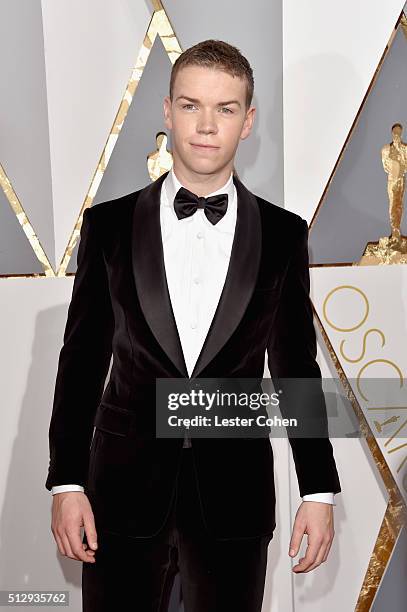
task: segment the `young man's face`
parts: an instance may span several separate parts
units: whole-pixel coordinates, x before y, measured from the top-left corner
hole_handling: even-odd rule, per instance
[[[245,139],[250,133],[254,120],[255,108],[251,107],[246,111],[245,101],[246,95],[246,80],[234,77],[220,70],[196,66],[187,66],[179,70],[174,83],[172,104],[168,95],[164,100],[164,113],[166,127],[172,130],[172,149],[174,164],[182,166],[185,171],[200,174],[215,174],[225,168],[232,172],[235,155],[240,139]]]

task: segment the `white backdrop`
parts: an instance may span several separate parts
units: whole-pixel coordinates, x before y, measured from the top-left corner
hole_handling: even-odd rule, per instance
[[[260,79],[259,118],[267,116],[261,136],[269,150],[280,151],[284,159],[284,202],[256,169],[267,158],[262,153],[258,163],[245,156],[242,177],[249,188],[310,220],[403,5],[399,0],[345,0],[332,7],[319,0],[306,3],[257,1],[250,4],[256,44],[249,58],[254,66],[267,65],[268,55],[261,52],[271,35],[282,34],[281,65],[273,66],[283,81],[283,115],[276,114],[276,99],[268,108],[265,72]],[[44,0],[38,3],[42,14],[52,202],[55,215],[39,205],[30,182],[24,183],[33,168],[36,149],[25,149],[27,130],[18,132],[18,116],[13,116],[11,103],[0,125],[0,159],[20,196],[48,252],[55,248],[55,260],[59,262],[113,121],[152,12],[150,2],[137,0],[59,0]],[[44,486],[48,463],[47,432],[58,358],[73,279],[0,278],[2,403],[2,427],[0,431],[0,589],[69,589],[73,610],[80,610],[80,563],[59,557],[50,529],[51,496]],[[368,449],[360,440],[332,440],[343,490],[336,498],[335,519],[336,537],[327,563],[308,574],[294,575],[290,567],[298,562],[287,555],[293,520],[300,501],[294,467],[286,440],[274,440],[277,506],[277,530],[269,548],[269,562],[263,612],[320,611],[330,609],[340,612],[354,609],[386,506],[388,496]],[[392,348],[405,361],[405,277],[399,278],[393,293],[393,310],[389,306],[389,292],[376,289],[389,280],[388,270],[341,268],[312,269],[312,296],[318,312],[332,285],[363,281],[376,306],[375,326],[387,328]],[[219,36],[237,44],[233,32],[238,31],[242,48],[248,43],[244,20],[236,12],[230,20],[231,4],[213,2],[212,11],[226,11],[221,20],[227,31],[215,27],[213,19],[201,23],[198,10],[194,22],[170,1],[166,9],[176,31],[193,31],[197,40],[179,39],[184,48],[200,39]],[[337,376],[321,338],[318,357],[324,376]],[[13,0],[0,2],[5,23]],[[284,143],[269,126],[277,122],[284,131]],[[270,8],[283,18],[275,21],[266,13]],[[336,305],[343,316],[348,302]],[[3,53],[2,62],[19,61]],[[279,161],[273,161],[273,172],[278,176]],[[272,87],[278,87],[278,75],[273,74]],[[392,600],[392,612],[403,609]],[[397,326],[388,320],[397,312]],[[330,333],[332,343],[340,340]]]

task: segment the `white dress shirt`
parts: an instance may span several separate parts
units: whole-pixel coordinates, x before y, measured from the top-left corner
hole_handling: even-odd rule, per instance
[[[229,263],[237,216],[237,194],[232,172],[226,183],[219,189],[207,195],[206,197],[223,193],[228,193],[228,207],[223,217],[214,226],[207,218],[203,209],[197,209],[194,214],[179,220],[174,209],[174,197],[182,186],[172,168],[162,185],[160,204],[160,221],[166,277],[172,306],[188,373],[191,375],[207,334],[218,304],[225,280]],[[333,492],[307,494],[301,498],[305,501],[318,501],[335,505]],[[80,485],[61,485],[52,487],[52,494],[68,491],[85,491]],[[188,437],[183,446],[190,445]]]

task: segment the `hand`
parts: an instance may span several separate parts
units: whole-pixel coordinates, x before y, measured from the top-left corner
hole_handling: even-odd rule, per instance
[[[61,554],[80,561],[95,563],[95,551],[97,547],[97,536],[95,526],[94,518],[90,503],[85,493],[81,492],[68,492],[57,493],[53,495],[52,518],[51,529]],[[91,549],[82,541],[80,528],[84,526],[87,541],[89,542]]]
[[[312,501],[303,501],[298,509],[295,520],[290,545],[289,555],[293,557],[297,555],[300,548],[304,533],[308,533],[308,544],[305,556],[299,559],[299,563],[292,568],[292,571],[299,573],[308,572],[319,566],[323,562],[327,559],[332,543],[334,535],[333,505],[328,503]]]

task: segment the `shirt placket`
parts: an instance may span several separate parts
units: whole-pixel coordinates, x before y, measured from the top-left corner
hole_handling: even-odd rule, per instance
[[[189,273],[186,278],[188,285],[187,291],[188,299],[188,336],[190,339],[190,344],[193,348],[193,361],[195,364],[198,354],[197,347],[201,347],[202,323],[200,316],[204,297],[203,292],[204,290],[202,282],[202,268],[204,261],[205,233],[205,229],[203,217],[205,211],[201,210],[197,210],[192,217],[190,228],[190,251],[191,255],[189,269]],[[191,440],[185,431],[183,448],[191,447]]]

